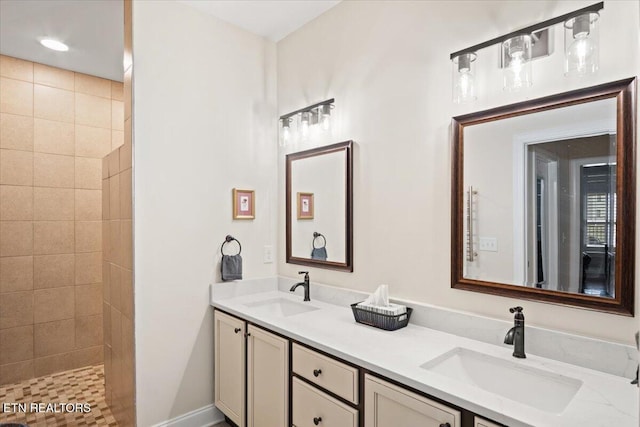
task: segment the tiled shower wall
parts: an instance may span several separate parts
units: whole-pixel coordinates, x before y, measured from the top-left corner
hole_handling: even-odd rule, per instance
[[[132,53],[131,0],[124,0],[124,26],[125,32],[124,43],[124,144],[106,157],[103,161],[102,185],[103,193],[103,256],[104,299],[103,303],[104,333],[105,398],[113,414],[120,426],[132,426],[136,424],[135,407],[134,311],[132,191],[133,186],[132,167],[133,158],[132,147]]]
[[[91,76],[0,55],[0,385],[100,362],[103,358],[102,299],[102,158],[124,142],[123,84]]]

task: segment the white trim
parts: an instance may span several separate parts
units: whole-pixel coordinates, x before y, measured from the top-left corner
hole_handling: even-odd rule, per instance
[[[174,418],[154,425],[153,427],[209,427],[224,421],[224,414],[220,411],[212,404],[200,408],[189,412]]]

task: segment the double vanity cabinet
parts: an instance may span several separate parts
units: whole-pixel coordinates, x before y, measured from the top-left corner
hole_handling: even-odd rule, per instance
[[[214,314],[215,330],[215,405],[231,421],[240,427],[316,427],[498,427],[499,425],[480,418],[468,411],[427,396],[360,367],[335,358],[330,355],[216,309]]]

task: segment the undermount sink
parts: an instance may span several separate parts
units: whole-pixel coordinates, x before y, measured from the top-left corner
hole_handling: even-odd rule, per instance
[[[420,366],[424,369],[479,388],[484,390],[544,411],[557,414],[562,412],[566,408],[582,385],[582,381],[572,378],[505,360],[470,350],[458,347]]]
[[[319,308],[305,303],[301,303],[282,298],[275,298],[247,304],[244,305],[260,312],[261,314],[279,317],[286,317],[308,312],[317,310]]]

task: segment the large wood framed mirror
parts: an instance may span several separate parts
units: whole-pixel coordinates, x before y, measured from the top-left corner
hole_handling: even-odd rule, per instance
[[[286,263],[297,264],[353,272],[353,251],[352,242],[353,238],[352,191],[352,140],[286,155]]]
[[[630,316],[634,314],[634,301],[636,177],[636,79],[632,78],[453,118],[452,219],[452,288],[581,307]]]

